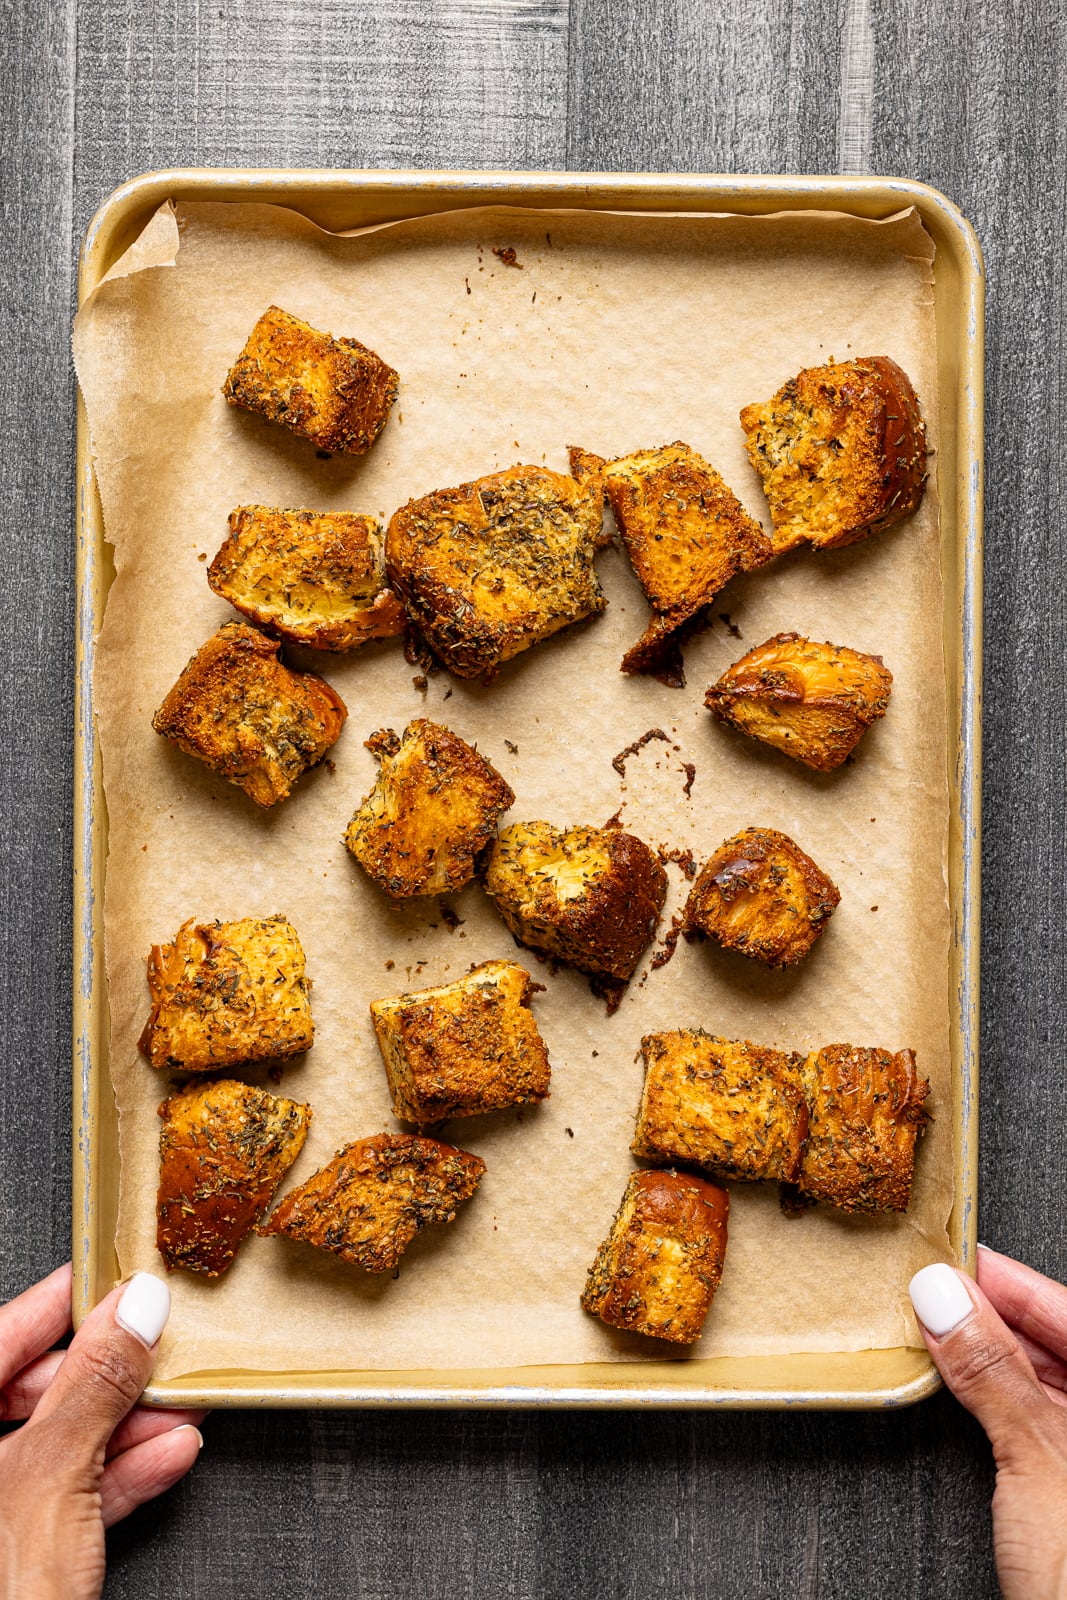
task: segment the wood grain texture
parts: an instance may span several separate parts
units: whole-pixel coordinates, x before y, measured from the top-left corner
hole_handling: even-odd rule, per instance
[[[10,401],[7,442],[0,455],[3,670],[0,674],[0,1013],[5,1065],[0,1074],[0,1295],[7,1295],[53,1268],[69,1253],[70,1095],[71,744],[73,720],[73,384],[68,340],[73,277],[72,200],[73,187],[74,37],[72,9],[18,2],[5,8],[7,64],[0,76],[0,114],[5,134],[0,161],[0,228],[7,247],[0,253],[0,363]]]
[[[1067,1278],[1067,1198],[1058,1173],[1067,1138],[1065,962],[1065,552],[1064,254],[1067,62],[1056,8],[1035,0],[994,8],[969,0],[554,0],[384,0],[361,8],[340,0],[7,0],[8,71],[0,78],[4,141],[0,346],[13,400],[0,471],[5,659],[0,704],[6,758],[0,769],[0,991],[7,1060],[0,1082],[0,1295],[13,1294],[67,1251],[73,394],[67,339],[75,249],[85,222],[115,184],[143,169],[171,164],[424,165],[767,171],[870,170],[920,178],[946,191],[976,223],[989,267],[982,1237]],[[885,1415],[587,1416],[221,1414],[208,1421],[206,1452],[188,1482],[112,1535],[108,1595],[136,1600],[270,1600],[322,1591],[367,1597],[724,1597],[728,1600],[979,1600],[995,1594],[987,1511],[993,1470],[980,1432],[944,1394],[912,1412]]]

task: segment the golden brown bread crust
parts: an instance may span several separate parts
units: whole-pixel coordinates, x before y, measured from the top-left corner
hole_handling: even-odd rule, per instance
[[[602,536],[602,491],[595,475],[580,486],[574,479],[537,466],[519,466],[411,501],[392,516],[386,535],[386,578],[434,653],[459,678],[490,678],[504,662],[574,622],[603,610],[605,601],[592,560]]]
[[[749,458],[762,479],[773,521],[772,543],[776,555],[808,541],[819,549],[851,544],[912,514],[921,501],[926,475],[926,435],[915,392],[905,372],[888,357],[868,357],[802,370],[765,403],[748,405],[740,412]]]
[[[498,819],[514,801],[513,791],[487,759],[445,726],[420,718],[408,725],[401,740],[390,730],[382,730],[366,742],[381,761],[376,784],[354,815],[345,834],[345,845],[375,883],[394,899],[449,892],[463,887],[474,875],[476,858],[494,836]]]
[[[816,643],[795,633],[780,633],[738,659],[706,693],[705,704],[720,720],[780,750],[797,761],[820,771],[832,771],[845,761],[869,726],[886,713],[893,677],[880,658],[830,643]]]
[[[223,385],[223,394],[230,405],[258,413],[329,452],[362,455],[370,448],[384,426],[398,390],[398,374],[375,353],[355,339],[332,337],[273,305],[258,320]]]
[[[791,1183],[798,1179],[809,1121],[801,1077],[802,1057],[750,1043],[714,1037],[699,1029],[650,1034],[641,1043],[646,1075],[632,1148],[635,1155],[659,1162],[679,1161],[700,1167],[722,1178],[746,1181],[777,1180]]]
[[[614,541],[614,528],[610,523],[606,527],[603,520],[604,496],[603,471],[607,464],[604,458],[575,446],[568,446],[568,458],[571,477],[579,484],[596,495],[601,514],[601,525],[596,538],[596,550],[610,547]]]
[[[542,1100],[549,1093],[550,1069],[547,1051],[529,1007],[534,986],[527,971],[512,961],[488,961],[452,984],[371,1002],[370,1009],[398,1120],[420,1124],[473,1115]]]
[[[581,1297],[582,1307],[609,1325],[682,1344],[697,1341],[720,1280],[726,1251],[729,1198],[725,1191],[697,1177],[673,1172],[638,1172],[631,1177],[609,1234],[601,1245]]]
[[[850,1213],[906,1212],[909,1203],[917,1140],[928,1118],[923,1105],[929,1093],[929,1081],[919,1078],[912,1050],[896,1052],[841,1044],[827,1046],[807,1056],[801,1069],[809,1111],[809,1133],[799,1180],[800,1194],[810,1201],[822,1201]]]
[[[458,1205],[473,1194],[486,1169],[480,1157],[424,1136],[385,1133],[353,1142],[340,1151],[328,1165],[283,1197],[269,1218],[255,1230],[262,1235],[280,1234],[334,1253],[343,1260],[375,1274],[392,1271],[417,1233],[427,1224],[453,1221]]]
[[[254,505],[237,507],[228,517],[229,536],[208,567],[209,586],[249,619],[283,641],[326,651],[347,651],[372,639],[402,633],[406,621],[399,601],[385,585],[382,529],[375,519],[345,512],[319,512]]]
[[[722,843],[704,867],[692,887],[685,910],[685,936],[707,935],[726,947],[775,967],[795,964],[809,952],[841,898],[834,883],[790,837],[774,829],[749,827]]]
[[[210,1072],[252,1061],[284,1059],[311,1049],[314,1035],[303,950],[294,928],[283,916],[210,923],[185,922],[171,943],[151,948],[147,974],[152,1006],[138,1045],[154,1068],[190,1072]]]
[[[654,853],[637,837],[619,830],[579,826],[563,831],[543,821],[516,823],[502,830],[484,867],[484,887],[514,935],[522,942],[588,972],[628,981],[655,932],[666,893],[666,873]]]
[[[644,634],[622,660],[623,672],[651,674],[673,685],[684,684],[679,646],[686,635],[705,621],[704,610],[736,573],[760,566],[772,557],[772,545],[760,525],[751,518],[714,468],[686,443],[679,441],[602,464],[603,485],[630,560],[653,613]],[[571,450],[572,470],[589,472],[592,459],[586,452]]]
[[[244,791],[260,806],[267,808],[287,798],[299,777],[323,758],[339,736],[348,711],[340,697],[321,677],[291,670],[279,660],[279,644],[245,623],[225,623],[191,658],[153,718],[155,731]]]
[[[312,1114],[311,1108],[229,1079],[180,1088],[160,1105],[158,1113],[164,1120],[160,1141],[161,1168],[157,1207],[157,1247],[169,1270],[179,1268],[217,1278],[229,1266],[241,1241],[261,1218],[279,1181],[301,1151]]]
[[[607,463],[606,459],[594,453],[577,446],[569,446],[567,452],[571,475],[580,485],[591,479],[602,479]]]

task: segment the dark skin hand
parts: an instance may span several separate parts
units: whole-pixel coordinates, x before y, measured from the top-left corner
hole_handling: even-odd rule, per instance
[[[154,1366],[158,1339],[169,1308],[169,1293],[161,1280],[142,1273],[107,1296],[88,1316],[66,1351],[51,1348],[71,1327],[71,1269],[69,1264],[0,1308],[0,1422],[23,1424],[0,1438],[0,1597],[9,1600],[94,1600],[101,1594],[105,1570],[104,1530],[177,1482],[196,1461],[202,1442],[197,1428],[202,1412],[148,1410],[136,1404]]]
[[[947,1386],[985,1428],[993,1448],[998,1473],[992,1508],[996,1567],[1005,1600],[1067,1600],[1067,1288],[1006,1256],[979,1247],[976,1282],[946,1266],[921,1272],[950,1275],[963,1294],[941,1275],[912,1290],[927,1346]],[[935,1334],[924,1324],[927,1317],[940,1329]]]
[[[104,1582],[106,1528],[180,1480],[200,1454],[200,1412],[144,1410],[136,1404],[154,1364],[158,1340],[169,1309],[169,1295],[162,1281],[142,1273],[106,1297],[91,1313],[65,1352],[50,1347],[70,1329],[71,1273],[68,1265],[0,1309],[0,1422],[23,1424],[0,1440],[0,1595],[6,1600],[97,1600]],[[980,1248],[977,1284],[945,1265],[926,1268],[912,1282],[913,1299],[928,1347],[948,1387],[986,1429],[998,1465],[993,1515],[996,1564],[1005,1600],[1067,1600],[1067,1288],[1002,1255]]]

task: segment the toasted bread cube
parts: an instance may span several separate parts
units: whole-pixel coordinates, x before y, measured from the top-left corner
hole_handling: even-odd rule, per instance
[[[706,621],[705,609],[736,573],[763,565],[773,555],[770,540],[711,465],[688,445],[680,441],[603,464],[603,484],[626,550],[653,613],[644,634],[622,660],[624,673],[647,673],[677,687],[684,684],[680,643]],[[572,469],[575,473],[591,471],[588,452],[573,450]]]
[[[473,1195],[486,1168],[480,1157],[441,1142],[421,1136],[384,1133],[350,1143],[324,1168],[283,1197],[267,1221],[256,1228],[261,1235],[279,1234],[334,1253],[346,1262],[376,1274],[394,1270],[406,1248],[425,1225],[453,1221],[459,1204]]]
[[[780,633],[738,659],[706,693],[705,704],[717,718],[816,770],[831,771],[843,764],[871,724],[886,714],[893,677],[880,658],[830,643],[815,643],[795,633]]]
[[[584,483],[543,468],[522,465],[411,501],[392,516],[386,535],[386,577],[432,650],[450,671],[462,678],[490,678],[503,663],[574,622],[602,611],[606,603],[592,561],[602,535],[602,490],[595,476]]]
[[[169,1270],[179,1268],[217,1278],[230,1264],[242,1240],[263,1215],[278,1184],[304,1146],[312,1108],[231,1080],[216,1080],[179,1089],[161,1104],[158,1114],[164,1119],[160,1142],[161,1168],[157,1210],[157,1247]]]
[[[700,1336],[721,1276],[726,1249],[729,1200],[727,1192],[695,1176],[670,1172],[638,1172],[631,1177],[609,1234],[601,1245],[581,1298],[582,1307],[613,1327],[682,1344],[693,1344]]]
[[[587,972],[628,981],[654,934],[666,894],[666,873],[653,851],[637,837],[617,829],[600,829],[583,825],[563,830],[538,820],[504,827],[497,839],[485,868],[484,885],[516,939]]]
[[[685,909],[686,937],[710,936],[724,946],[775,968],[795,964],[809,952],[841,898],[834,883],[790,837],[773,829],[749,827],[721,844],[696,878]]]
[[[311,1049],[314,1034],[303,950],[295,929],[282,915],[209,923],[185,922],[171,943],[152,947],[146,968],[152,1008],[138,1044],[154,1068],[190,1072],[213,1072],[242,1063],[287,1058]]]
[[[476,859],[495,834],[498,819],[514,801],[513,791],[487,759],[446,727],[421,718],[408,725],[401,740],[390,730],[380,730],[366,743],[381,760],[376,784],[354,815],[345,834],[345,846],[379,887],[395,899],[449,892],[463,887],[474,876]]]
[[[914,1053],[908,1049],[897,1052],[841,1044],[828,1046],[810,1054],[803,1063],[802,1076],[809,1109],[809,1133],[799,1180],[800,1194],[809,1201],[822,1201],[850,1213],[906,1212],[909,1203],[917,1140],[927,1120],[924,1104],[930,1084],[918,1076]]]
[[[353,338],[335,338],[273,305],[258,320],[222,387],[227,402],[278,423],[325,451],[355,455],[366,454],[382,430],[398,392],[398,374],[373,351]]]
[[[534,985],[528,973],[513,961],[495,960],[480,964],[466,976],[450,984],[371,1002],[371,1015],[385,1065],[395,1114],[399,1120],[420,1124],[473,1115],[542,1100],[549,1093],[550,1069],[547,1051],[529,1007]]]
[[[800,1073],[802,1057],[743,1041],[733,1041],[708,1035],[702,1029],[650,1034],[641,1040],[646,1079],[631,1151],[652,1161],[692,1163],[722,1178],[745,1181],[797,1181],[809,1122]]]
[[[347,651],[371,639],[400,634],[406,622],[397,597],[385,586],[382,527],[375,519],[346,512],[321,513],[254,505],[237,507],[229,516],[229,537],[214,557],[207,574],[210,587],[240,612],[284,642],[327,651]]]
[[[775,555],[809,542],[818,549],[847,545],[894,524],[916,510],[922,498],[926,474],[926,431],[913,387],[904,371],[888,357],[870,357],[806,369],[790,380],[766,403],[749,405],[740,412],[748,454],[763,483],[773,522],[772,541]]]
[[[246,793],[264,809],[286,799],[301,775],[322,760],[339,735],[347,715],[343,700],[323,679],[311,673],[294,671],[279,660],[279,644],[245,623],[227,623],[206,642],[189,661],[153,718],[153,728],[185,753],[196,758]]]

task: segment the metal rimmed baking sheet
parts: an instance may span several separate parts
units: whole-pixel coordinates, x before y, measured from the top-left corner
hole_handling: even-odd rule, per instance
[[[624,210],[772,212],[800,206],[883,216],[914,203],[938,246],[935,286],[943,425],[939,461],[949,703],[955,725],[950,731],[950,781],[956,798],[951,821],[950,888],[956,924],[953,1047],[957,1055],[957,1199],[951,1234],[963,1260],[969,1258],[973,1187],[972,1136],[976,943],[976,688],[973,653],[978,626],[974,597],[980,506],[980,267],[965,225],[940,198],[918,186],[831,180],[753,180],[404,174],[163,174],[121,190],[87,238],[84,295],[103,274],[159,198],[276,199],[328,226],[346,227],[493,200],[510,204]],[[513,1370],[508,1373],[349,1374],[350,1382],[326,1385],[320,1375],[220,1373],[214,1386],[201,1376],[152,1391],[160,1402],[182,1403],[201,1380],[216,1404],[224,1390],[239,1404],[258,1398],[283,1403],[442,1402],[490,1404],[502,1396],[570,1403],[872,1404],[914,1397],[932,1381],[924,1354],[903,1349],[827,1357],[776,1357],[771,1361],[642,1364],[624,1379],[616,1366]],[[109,1281],[107,1187],[114,1164],[96,1159],[114,1130],[108,1123],[97,900],[97,924],[79,923],[82,989],[77,1020],[79,1130],[95,1115],[76,1215],[81,1300],[88,1305]],[[106,583],[106,552],[82,435],[80,548],[83,564],[83,645],[94,632]],[[104,826],[99,788],[90,784],[80,792],[81,887],[103,871]],[[88,776],[90,756],[88,651],[82,653],[82,771]],[[825,1384],[812,1384],[813,1363],[827,1363]],[[859,1383],[856,1364],[869,1364],[868,1382]]]

